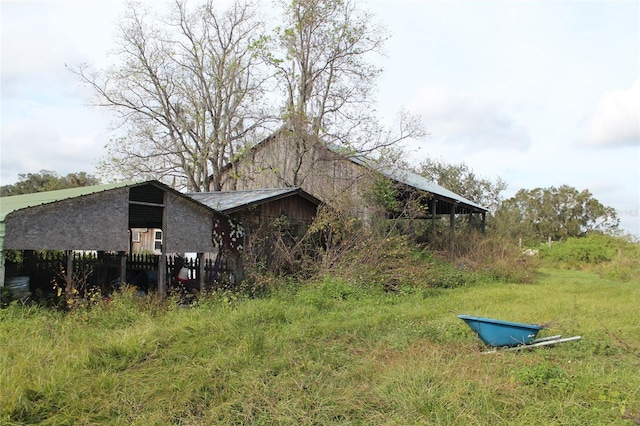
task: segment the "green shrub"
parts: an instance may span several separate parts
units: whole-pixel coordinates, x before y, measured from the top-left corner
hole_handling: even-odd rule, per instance
[[[611,261],[597,265],[594,269],[601,277],[613,280],[625,282],[640,282],[640,257],[630,258],[632,257],[617,257]]]
[[[586,236],[570,238],[565,241],[556,242],[550,247],[546,245],[539,248],[539,255],[542,260],[553,265],[574,269],[587,268],[599,273],[602,277],[624,281],[640,280],[637,272],[640,265],[640,244],[631,242],[628,239],[600,234],[590,234]]]
[[[563,241],[554,243],[551,247],[546,245],[539,248],[540,257],[546,260],[572,265],[584,263],[591,264],[595,264],[611,260],[615,256],[616,248],[612,239],[608,236],[593,234],[582,237],[573,237]]]
[[[539,265],[535,257],[524,255],[521,249],[510,240],[504,237],[494,235],[488,236],[483,234],[464,231],[435,240],[430,245],[438,257],[453,265],[464,273],[464,278],[467,283],[472,283],[482,281],[488,281],[524,283],[532,283],[536,277],[536,269]]]

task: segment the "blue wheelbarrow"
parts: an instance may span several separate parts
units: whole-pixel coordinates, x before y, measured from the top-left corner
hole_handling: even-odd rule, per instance
[[[467,315],[458,315],[476,334],[484,344],[495,349],[500,348],[506,348],[510,350],[518,350],[550,345],[571,341],[579,340],[582,336],[577,336],[565,338],[559,335],[536,339],[539,332],[544,328],[542,325],[512,322],[495,319],[479,317]]]

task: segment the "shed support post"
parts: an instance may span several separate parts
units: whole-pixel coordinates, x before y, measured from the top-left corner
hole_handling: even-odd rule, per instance
[[[482,214],[481,225],[482,235],[486,234],[486,213],[484,212]]]
[[[432,237],[435,237],[436,231],[436,199],[432,197],[431,202],[431,217],[432,233]]]
[[[126,254],[123,250],[118,252],[118,257],[120,265],[120,283],[121,285],[126,284],[127,278],[126,274],[127,268],[127,259]]]
[[[167,216],[166,210],[167,198],[167,193],[164,191],[163,196],[162,221],[161,219],[162,231],[161,252],[159,260],[158,269],[158,295],[161,299],[165,299],[167,288],[167,278],[166,271],[167,273],[166,256],[166,238]]]
[[[452,235],[455,231],[455,205],[451,205],[450,214],[450,232]]]
[[[0,288],[4,287],[5,283],[5,262],[4,251],[0,249]],[[1,291],[0,294],[1,296]]]
[[[205,262],[204,253],[200,252],[197,253],[197,257],[199,264],[199,269],[198,273],[199,281],[199,288],[202,292],[205,288]]]
[[[157,280],[158,289],[157,287],[158,296],[162,299],[166,296],[166,284],[167,274],[166,276],[167,269],[166,254],[163,249],[158,261],[158,282]]]

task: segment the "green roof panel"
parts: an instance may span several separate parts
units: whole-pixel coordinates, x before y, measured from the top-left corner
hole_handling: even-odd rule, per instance
[[[0,222],[4,222],[5,217],[10,213],[21,209],[49,203],[108,190],[124,187],[135,184],[131,182],[116,183],[100,185],[81,187],[19,195],[4,197],[0,197]]]

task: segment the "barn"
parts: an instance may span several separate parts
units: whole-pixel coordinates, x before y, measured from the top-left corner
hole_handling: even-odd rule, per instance
[[[425,215],[421,218],[433,221],[442,218],[449,218],[451,229],[455,227],[455,216],[466,215],[484,230],[486,217],[488,209],[414,173],[389,165],[377,164],[354,152],[336,147],[328,147],[321,142],[298,137],[292,131],[282,128],[251,148],[242,156],[228,165],[223,174],[222,183],[224,190],[242,190],[285,187],[298,187],[330,206],[336,205],[347,199],[351,200],[354,215],[366,221],[375,216],[384,215],[397,218],[399,212],[406,210],[404,202],[419,198],[424,205]],[[396,211],[380,211],[366,199],[365,194],[375,180],[382,176],[391,181],[398,193],[398,201],[402,204]]]
[[[68,189],[0,198],[0,280],[3,287],[7,278],[5,272],[12,273],[5,261],[5,250],[35,251],[46,250],[65,251],[68,255],[67,273],[73,270],[71,253],[78,251],[116,254],[118,261],[116,268],[121,281],[126,280],[128,263],[127,254],[131,254],[133,228],[154,228],[162,230],[161,256],[158,256],[157,275],[157,290],[163,296],[167,290],[166,253],[196,252],[200,257],[209,252],[221,251],[231,257],[238,258],[244,246],[244,231],[241,225],[228,216],[197,201],[157,181],[148,181],[139,183],[119,183]],[[237,261],[236,274],[242,275],[241,261]],[[200,285],[204,283],[205,273],[199,275]]]

